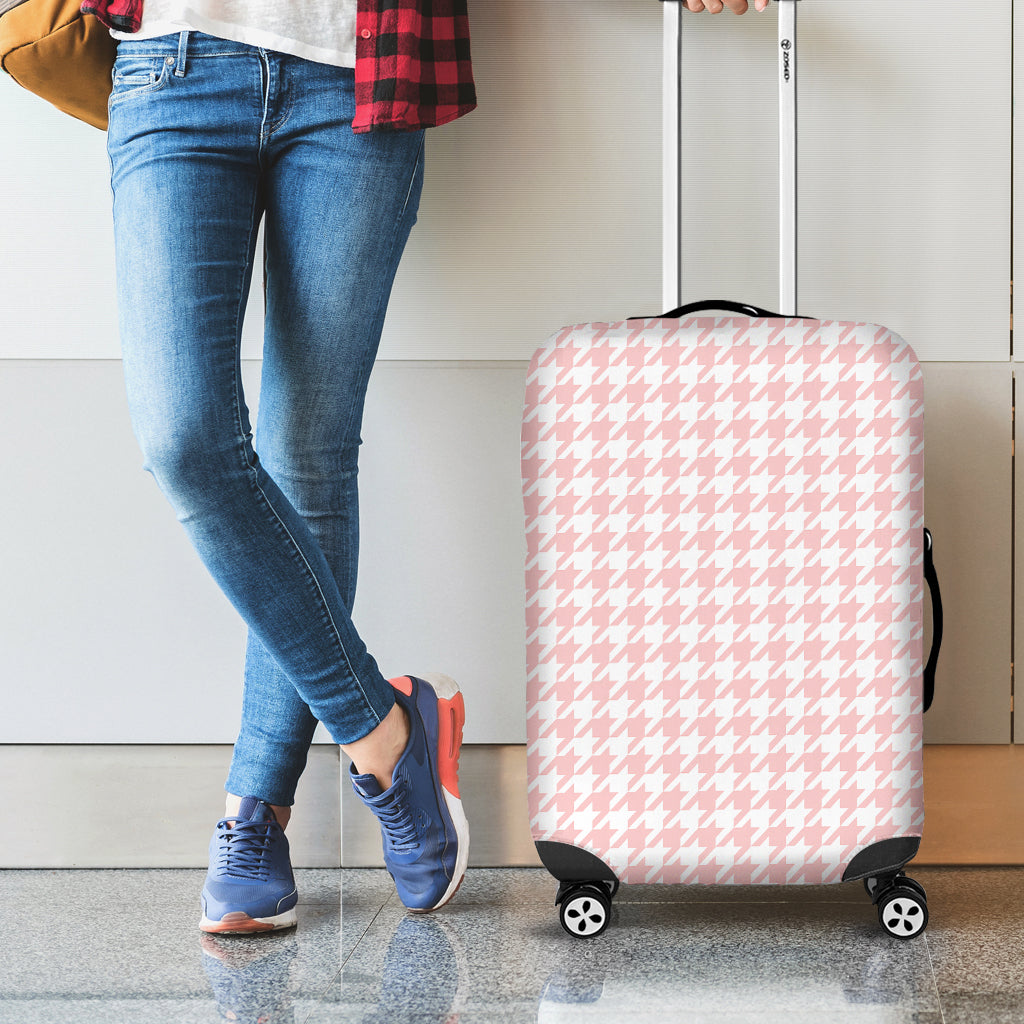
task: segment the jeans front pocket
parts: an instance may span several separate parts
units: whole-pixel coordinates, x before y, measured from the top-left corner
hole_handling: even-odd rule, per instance
[[[117,56],[113,67],[112,78],[111,104],[124,98],[144,93],[154,92],[163,88],[169,80],[174,58],[161,55],[136,55],[131,53]]]

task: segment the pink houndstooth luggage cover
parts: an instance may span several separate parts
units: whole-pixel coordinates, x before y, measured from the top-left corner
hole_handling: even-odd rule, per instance
[[[527,528],[528,755],[529,805],[534,840],[567,844],[596,855],[624,882],[761,883],[837,883],[856,854],[878,841],[922,835],[923,388],[920,367],[911,347],[887,329],[868,324],[792,319],[705,316],[577,325],[556,333],[534,356],[528,378],[521,451]]]

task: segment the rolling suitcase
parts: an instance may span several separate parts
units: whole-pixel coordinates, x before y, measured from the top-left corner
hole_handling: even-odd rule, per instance
[[[926,891],[902,870],[917,852],[923,827],[922,714],[931,698],[941,627],[941,608],[923,512],[923,391],[920,365],[908,344],[884,327],[795,316],[795,2],[779,3],[783,197],[780,314],[730,302],[693,303],[659,317],[566,326],[537,350],[529,368],[522,432],[522,468],[526,522],[528,799],[532,833],[541,860],[559,883],[556,899],[563,928],[578,937],[602,933],[619,883],[813,884],[862,880],[886,932],[904,939],[919,935],[927,924]],[[924,665],[924,583],[931,589],[934,622],[931,654]]]

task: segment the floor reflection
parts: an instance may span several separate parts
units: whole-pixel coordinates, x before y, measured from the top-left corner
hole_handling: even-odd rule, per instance
[[[399,905],[384,871],[310,869],[299,872],[300,922],[294,930],[254,936],[205,936],[196,929],[201,870],[0,871],[4,947],[0,955],[0,1024],[119,1024],[144,1018],[196,1024],[224,1021],[275,1024],[661,1024],[807,1024],[841,1020],[842,1024],[1024,1024],[1024,869],[922,869],[932,915],[926,933],[905,942],[884,933],[865,894],[856,887],[623,887],[613,901],[611,925],[604,934],[583,941],[566,934],[558,921],[552,879],[540,870],[473,869],[457,899],[434,915],[412,915]]]
[[[292,1024],[296,1021],[291,968],[299,949],[295,928],[275,933],[263,933],[252,936],[222,936],[202,934],[200,940],[203,966],[211,987],[219,1015],[224,1019],[242,1024]]]

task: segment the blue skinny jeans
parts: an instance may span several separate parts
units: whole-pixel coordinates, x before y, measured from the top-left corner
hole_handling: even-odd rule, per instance
[[[394,706],[393,692],[351,622],[358,558],[357,464],[364,399],[396,270],[417,213],[423,178],[423,132],[353,134],[354,71],[187,30],[150,40],[119,40],[109,109],[108,152],[111,169],[119,326],[131,425],[150,471],[210,574],[248,625],[242,718],[225,790],[290,806],[318,719],[337,743],[350,743],[370,733]],[[240,377],[240,340],[260,221],[265,216],[266,313],[258,430],[254,438]]]

